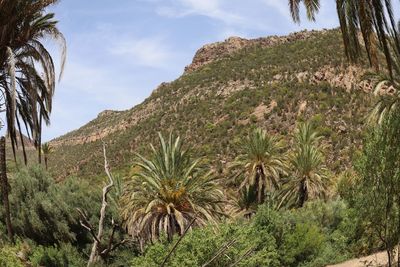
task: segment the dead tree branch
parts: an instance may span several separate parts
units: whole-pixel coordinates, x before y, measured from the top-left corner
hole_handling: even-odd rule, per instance
[[[229,266],[232,267],[237,266],[241,261],[249,257],[255,250],[255,248],[251,248],[247,250],[241,257],[231,265]]]
[[[102,238],[103,233],[104,229],[104,221],[106,213],[106,208],[108,204],[107,201],[107,197],[109,192],[114,185],[114,180],[109,170],[109,167],[107,159],[106,150],[106,145],[103,141],[103,147],[104,167],[105,171],[109,180],[109,182],[104,188],[103,186],[102,195],[102,204],[100,212],[100,217],[99,221],[98,226],[97,238],[95,238],[92,246],[91,252],[87,266],[89,267],[90,265],[96,261],[97,261],[98,253],[98,247]]]
[[[85,228],[92,236],[94,241],[92,247],[87,266],[90,266],[97,261],[99,256],[104,257],[108,256],[109,253],[114,250],[119,246],[127,241],[125,239],[118,243],[114,245],[113,244],[115,232],[118,225],[114,223],[114,221],[112,218],[112,223],[113,227],[112,232],[110,236],[107,248],[102,250],[101,245],[104,229],[104,222],[106,214],[106,209],[108,204],[107,201],[108,194],[114,185],[114,180],[112,175],[109,169],[109,165],[107,160],[106,149],[106,145],[103,141],[103,147],[104,167],[106,174],[108,178],[108,184],[105,185],[102,190],[102,203],[100,211],[100,218],[99,218],[97,234],[95,232],[95,228],[91,224],[85,212],[81,209],[77,209],[77,210],[81,217],[80,222],[81,226]]]
[[[233,245],[237,242],[235,241],[237,240],[233,239],[222,246],[210,260],[206,263],[201,266],[204,267],[205,267],[209,265],[217,258],[226,251]]]

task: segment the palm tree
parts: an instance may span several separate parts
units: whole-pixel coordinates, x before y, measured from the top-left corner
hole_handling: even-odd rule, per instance
[[[371,75],[371,79],[375,81],[374,95],[378,96],[380,97],[371,113],[369,117],[370,122],[374,122],[381,123],[384,117],[388,114],[395,110],[399,106],[400,100],[400,50],[392,49],[393,64],[393,68],[394,72],[392,77],[386,73],[382,73],[378,75]],[[396,47],[396,42],[400,44],[400,37],[398,36],[390,40],[391,47]],[[397,33],[400,29],[400,23],[397,29]]]
[[[47,39],[57,40],[61,45],[62,55],[60,77],[64,66],[66,49],[65,40],[63,36],[56,27],[57,21],[54,20],[54,14],[45,12],[45,8],[57,2],[56,0],[38,0],[34,1],[16,0],[0,0],[0,100],[1,112],[5,113],[7,133],[10,139],[15,160],[18,132],[22,134],[21,125],[25,128],[28,137],[33,139],[36,149],[41,147],[41,139],[42,121],[49,124],[49,117],[52,107],[52,99],[55,87],[55,67],[51,55],[42,42]],[[2,195],[6,213],[6,222],[9,236],[12,241],[13,237],[8,200],[8,184],[5,157],[0,156],[0,172]],[[0,139],[0,155],[5,155],[5,142],[4,137]],[[24,155],[26,161],[24,142],[23,138],[20,138]],[[39,158],[41,153],[39,149]]]
[[[289,6],[292,17],[295,22],[298,23],[300,22],[300,5],[302,1],[306,9],[308,19],[314,21],[315,21],[315,15],[318,11],[320,7],[320,1],[318,0],[289,0]]]
[[[289,157],[289,162],[291,169],[291,173],[285,182],[281,194],[282,198],[281,203],[288,202],[294,203],[298,207],[302,207],[308,199],[324,196],[327,190],[327,183],[328,181],[327,172],[319,143],[320,137],[315,129],[309,122],[299,124],[294,137],[295,141],[295,150]]]
[[[282,142],[273,136],[269,136],[264,130],[256,128],[242,144],[242,154],[236,158],[231,167],[233,169],[240,169],[235,173],[235,177],[242,177],[243,180],[240,186],[240,191],[245,192],[250,196],[248,190],[254,190],[257,203],[263,203],[267,191],[272,191],[279,188],[279,179],[280,175],[285,173],[285,165],[283,157],[281,153],[283,147]]]
[[[345,50],[346,55],[351,62],[357,62],[361,55],[362,46],[360,45],[358,36],[360,31],[363,38],[364,44],[371,66],[379,71],[379,65],[377,51],[379,46],[381,47],[385,56],[389,74],[393,79],[393,59],[392,55],[393,49],[400,52],[400,43],[398,40],[399,35],[394,16],[392,5],[390,0],[376,0],[370,1],[348,0],[336,0],[337,13],[339,20],[344,42]],[[289,6],[294,22],[300,22],[299,9],[301,1],[305,5],[309,19],[315,20],[315,15],[318,11],[320,6],[319,0],[289,0]],[[391,46],[390,43],[393,39],[395,46]]]
[[[146,160],[145,156],[138,155],[138,160],[135,165],[138,168],[131,180],[127,182],[122,198],[122,215],[125,220],[129,234],[137,236],[141,241],[155,240],[164,232],[170,241],[175,233],[182,234],[191,221],[195,218],[194,226],[200,226],[209,223],[216,223],[219,217],[223,215],[222,208],[222,203],[223,194],[218,185],[217,180],[208,167],[201,163],[201,159],[193,160],[190,156],[188,150],[183,150],[181,138],[174,139],[171,133],[167,142],[159,133],[159,146],[156,148],[150,144],[151,149],[150,158]]]
[[[45,143],[44,145],[43,143],[41,150],[42,148],[42,153],[44,157],[46,171],[48,168],[48,157],[51,152],[52,152],[53,148],[49,143]]]

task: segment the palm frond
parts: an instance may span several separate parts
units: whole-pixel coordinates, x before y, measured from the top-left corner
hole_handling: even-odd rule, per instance
[[[127,183],[121,198],[121,212],[125,220],[128,231],[131,235],[137,236],[145,241],[154,240],[165,234],[170,240],[174,234],[181,234],[195,215],[196,217],[195,227],[210,223],[216,223],[223,214],[223,194],[218,185],[218,178],[198,159],[192,159],[189,155],[188,151],[183,149],[183,142],[179,137],[174,138],[171,133],[166,141],[160,133],[158,147],[150,146],[150,159],[137,154],[137,161],[135,165],[138,169]]]

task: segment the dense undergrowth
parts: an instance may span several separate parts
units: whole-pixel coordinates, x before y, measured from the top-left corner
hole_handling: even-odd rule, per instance
[[[309,202],[302,208],[277,210],[268,202],[258,207],[257,213],[251,218],[234,220],[228,219],[219,224],[217,228],[210,226],[193,230],[186,235],[169,261],[168,266],[200,266],[210,260],[227,242],[234,241],[227,250],[207,266],[228,266],[243,257],[238,266],[321,266],[342,261],[355,256],[366,254],[381,246],[379,241],[372,237],[367,226],[359,216],[357,209],[353,208],[340,195],[347,196],[351,194],[353,199],[353,189],[344,178],[343,184],[338,187],[338,195],[333,199],[326,202],[321,200]],[[0,246],[0,266],[23,266],[28,262],[35,266],[85,266],[91,241],[90,235],[79,224],[76,207],[85,209],[90,216],[92,223],[96,224],[96,218],[99,205],[99,187],[91,185],[86,181],[73,178],[57,184],[39,167],[22,170],[11,179],[12,191],[11,195],[12,215],[18,240],[15,246],[5,243]],[[141,255],[137,244],[133,242],[116,250],[106,262],[99,263],[98,266],[159,266],[178,238],[177,235],[171,243],[164,237],[153,244],[148,244]],[[109,218],[112,217],[118,221],[118,213],[111,201]],[[0,229],[5,233],[5,226],[1,224]],[[250,256],[244,256],[247,251],[251,251]],[[124,235],[121,229],[117,235]],[[105,227],[110,231],[110,224]]]

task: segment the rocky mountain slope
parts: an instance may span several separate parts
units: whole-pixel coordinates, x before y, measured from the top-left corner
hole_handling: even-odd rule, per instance
[[[276,36],[251,40],[233,37],[221,42],[204,46],[196,54],[191,65],[187,66],[183,75],[171,83],[163,83],[142,103],[127,111],[104,111],[96,118],[83,127],[51,141],[52,145],[56,148],[49,161],[51,171],[60,179],[69,175],[88,176],[102,173],[102,160],[101,139],[108,143],[108,151],[113,169],[125,175],[132,163],[136,152],[144,152],[149,142],[154,142],[158,130],[166,134],[171,131],[184,137],[192,148],[200,155],[205,155],[220,169],[237,154],[238,141],[254,127],[263,127],[273,134],[280,135],[288,141],[297,121],[308,119],[315,121],[326,138],[328,163],[332,171],[339,172],[345,169],[349,164],[354,151],[361,143],[362,128],[365,117],[371,107],[371,84],[361,79],[366,70],[360,66],[349,66],[344,56],[340,33],[336,29],[323,31],[305,31],[282,37]]]

